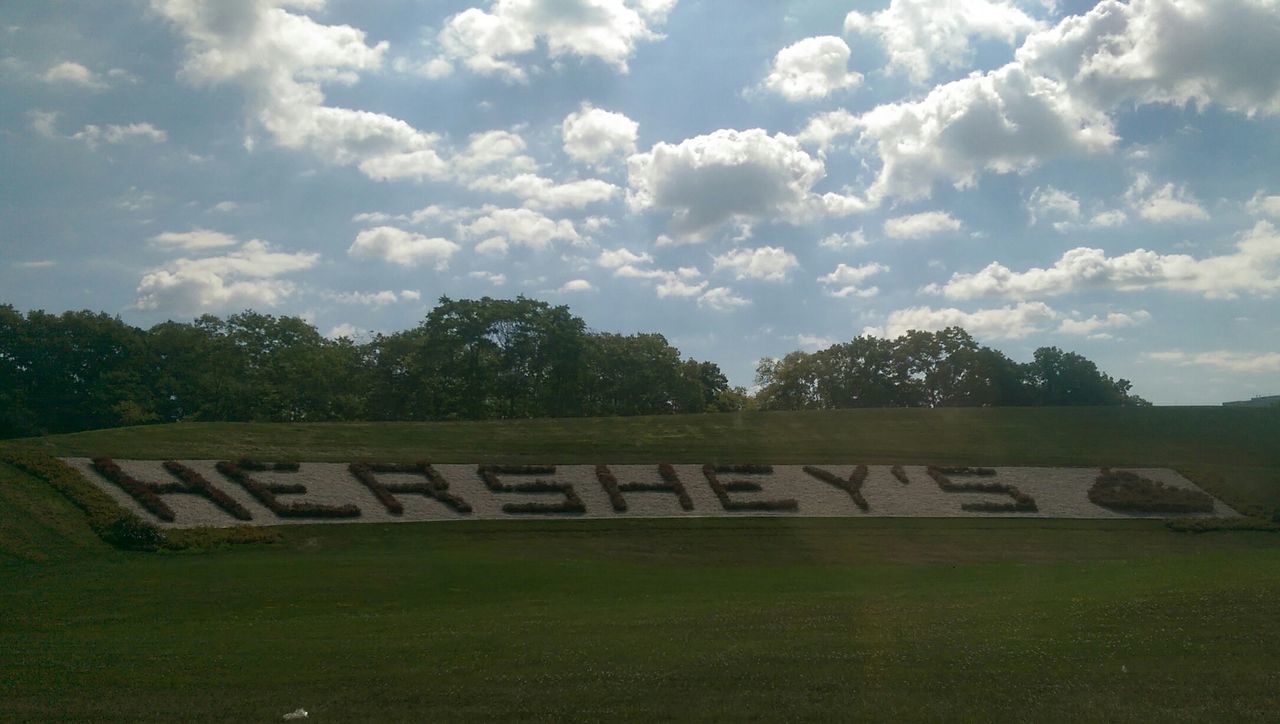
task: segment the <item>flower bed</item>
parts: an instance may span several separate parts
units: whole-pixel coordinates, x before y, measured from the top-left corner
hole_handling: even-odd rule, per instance
[[[128,474],[110,457],[95,457],[91,462],[93,469],[105,478],[119,487],[151,513],[165,522],[173,522],[175,518],[174,512],[160,497],[160,493],[180,492],[173,487],[181,485],[177,483],[165,484],[145,483]]]
[[[353,476],[363,484],[381,502],[388,512],[394,515],[402,515],[404,511],[403,505],[394,494],[420,494],[443,503],[456,512],[466,514],[472,512],[472,506],[461,498],[448,492],[448,483],[428,462],[421,461],[412,464],[359,462],[350,464],[349,469]],[[389,483],[380,481],[374,473],[414,474],[423,476],[427,481],[418,483]]]
[[[863,511],[868,511],[870,506],[861,493],[861,489],[868,475],[868,469],[866,465],[858,465],[847,480],[827,470],[813,466],[804,466],[803,470],[812,476],[836,487],[848,493],[857,507]]]
[[[995,475],[995,470],[988,468],[949,467],[928,466],[927,472],[937,483],[941,489],[947,492],[974,492],[1006,494],[1014,500],[1010,503],[998,503],[985,501],[964,503],[960,506],[964,510],[978,512],[1036,512],[1038,507],[1034,499],[1013,486],[1001,483],[989,482],[955,483],[949,476],[947,470],[953,474],[991,476]]]
[[[1205,493],[1171,486],[1127,471],[1115,471],[1104,467],[1088,492],[1089,500],[1095,504],[1115,511],[1161,513],[1184,513],[1213,512],[1213,499]]]
[[[757,492],[762,490],[761,486],[754,482],[744,480],[720,481],[718,473],[732,473],[765,474],[774,472],[772,465],[729,465],[715,466],[708,464],[703,466],[703,473],[722,507],[727,511],[794,511],[798,509],[798,501],[794,499],[777,499],[735,500],[729,496],[729,492]]]
[[[890,470],[893,477],[903,484],[909,484],[909,480],[902,466],[900,465],[893,465]]]
[[[252,516],[248,509],[232,498],[224,491],[214,486],[196,471],[173,460],[163,462],[163,467],[169,472],[181,480],[186,488],[172,492],[187,492],[201,495],[212,502],[227,513],[240,520],[251,520]]]
[[[528,465],[488,465],[482,464],[477,467],[477,472],[489,490],[494,492],[515,493],[559,493],[564,497],[563,501],[555,503],[530,502],[520,503],[503,503],[502,512],[512,514],[565,514],[586,513],[586,507],[572,485],[540,479],[529,482],[513,484],[503,483],[499,476],[505,474],[555,474],[556,466]]]
[[[308,491],[305,486],[300,484],[287,484],[265,483],[256,480],[249,474],[249,470],[260,471],[272,470],[281,471],[295,471],[299,468],[293,463],[284,464],[292,467],[279,467],[254,461],[241,460],[237,462],[223,461],[217,462],[215,467],[220,473],[244,487],[255,499],[278,516],[284,518],[344,518],[359,517],[360,509],[352,503],[334,506],[305,502],[283,503],[276,496],[284,494],[304,494]]]

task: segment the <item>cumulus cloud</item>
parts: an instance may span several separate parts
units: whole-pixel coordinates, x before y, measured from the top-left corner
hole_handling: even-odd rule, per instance
[[[1151,319],[1151,315],[1143,309],[1132,313],[1109,313],[1104,316],[1095,315],[1085,319],[1064,318],[1061,322],[1057,331],[1063,334],[1086,336],[1093,338],[1110,338],[1108,330],[1132,327],[1145,323]]]
[[[265,242],[252,239],[226,255],[198,258],[181,258],[145,273],[137,288],[136,308],[146,310],[158,309],[167,312],[203,312],[227,308],[275,306],[294,292],[294,283],[276,277],[314,267],[319,254],[276,252]]]
[[[1042,302],[1024,302],[1017,305],[967,312],[954,308],[933,308],[926,306],[912,307],[891,312],[884,326],[866,328],[863,334],[880,337],[895,338],[911,330],[936,331],[951,326],[959,326],[978,337],[1003,339],[1010,338],[1021,338],[1044,329],[1046,324],[1055,320],[1058,314]]]
[[[771,136],[761,129],[739,130],[723,129],[674,144],[658,143],[649,152],[632,155],[628,160],[629,186],[627,201],[633,211],[652,209],[672,212],[673,241],[695,242],[704,240],[720,225],[732,222],[744,226],[763,219],[782,219],[799,222],[821,213],[851,213],[866,207],[858,201],[832,193],[817,195],[811,188],[826,175],[824,164],[804,151],[795,138],[781,133]]]
[[[1246,209],[1250,214],[1257,215],[1263,215],[1278,219],[1280,219],[1280,195],[1266,195],[1259,190],[1246,204]]]
[[[1074,99],[1060,81],[1031,74],[1015,63],[991,72],[973,75],[934,87],[923,99],[881,105],[859,116],[858,123],[863,144],[874,144],[882,165],[867,194],[874,203],[890,196],[909,200],[928,197],[935,182],[948,182],[961,188],[974,185],[980,172],[1010,173],[1030,170],[1047,159],[1087,155],[1109,149],[1116,140],[1111,120],[1102,110]]]
[[[64,61],[49,68],[41,77],[46,83],[73,85],[92,90],[102,90],[108,87],[107,83],[102,80],[99,76],[85,66],[75,62]]]
[[[1017,62],[1036,73],[1064,81],[1070,93],[1084,101],[1106,108],[1128,103],[1217,104],[1231,110],[1252,114],[1280,112],[1280,77],[1272,70],[1280,65],[1280,14],[1271,0],[1134,0],[1128,3],[1105,0],[1083,15],[1068,17],[1055,26],[1030,35],[1016,53]]]
[[[366,330],[356,327],[349,323],[341,323],[331,328],[324,336],[328,339],[332,340],[336,340],[344,338],[353,340],[366,334]]]
[[[354,292],[328,293],[326,297],[340,303],[375,307],[383,307],[397,302],[414,301],[420,300],[422,294],[415,290],[403,290],[398,293],[392,290],[383,290],[375,292]]]
[[[755,249],[739,249],[714,257],[714,269],[718,271],[723,269],[732,271],[738,279],[756,279],[770,281],[784,281],[790,269],[795,268],[798,264],[796,257],[782,248],[765,246]]]
[[[434,264],[436,269],[446,269],[450,259],[460,248],[458,244],[445,238],[430,237],[389,226],[379,226],[360,231],[348,251],[348,255],[357,258],[381,260],[405,267],[414,267],[424,261]]]
[[[571,221],[567,219],[554,220],[532,209],[522,208],[515,209],[487,207],[481,215],[470,223],[459,224],[458,229],[464,235],[471,238],[485,237],[481,244],[486,245],[490,253],[505,253],[509,243],[516,243],[536,251],[545,250],[555,241],[567,241],[575,244],[582,240]]]
[[[520,198],[528,208],[539,209],[582,208],[590,204],[608,201],[621,193],[621,189],[613,184],[597,179],[590,179],[559,183],[534,174],[520,174],[514,177],[493,175],[479,178],[469,184],[470,189],[510,194]]]
[[[878,263],[870,263],[860,266],[850,266],[841,262],[831,273],[818,277],[817,281],[834,289],[828,289],[831,296],[842,298],[849,297],[869,298],[878,294],[878,286],[862,287],[863,283],[870,277],[876,274],[889,271],[889,267]]]
[[[844,31],[879,37],[889,58],[888,69],[906,73],[913,82],[922,83],[929,79],[938,67],[953,69],[968,67],[974,58],[970,42],[975,39],[1003,41],[1008,44],[1043,26],[1012,3],[987,0],[892,0],[888,8],[868,15],[857,11],[850,12],[845,18]]]
[[[772,70],[762,83],[763,87],[782,96],[790,101],[805,101],[824,98],[837,90],[857,86],[862,80],[861,74],[849,71],[847,67],[851,52],[844,40],[833,36],[820,36],[803,39],[779,51],[774,58]]]
[[[505,284],[507,280],[506,274],[480,270],[469,272],[468,277],[484,281],[494,286],[501,286]]]
[[[819,241],[819,245],[824,248],[832,250],[839,250],[851,248],[858,248],[868,246],[870,242],[866,239],[862,229],[859,229],[841,234],[830,234]]]
[[[697,300],[698,306],[721,312],[726,312],[752,304],[749,299],[735,294],[728,287],[718,287],[707,290]]]
[[[361,72],[379,69],[388,44],[366,45],[364,31],[345,25],[325,25],[288,9],[322,10],[325,0],[246,0],[232,4],[216,0],[152,0],[151,7],[179,30],[186,43],[182,77],[195,84],[235,83],[248,90],[252,118],[283,148],[308,151],[328,163],[357,166],[364,174],[376,180],[444,178],[450,169],[435,148],[440,138],[385,114],[326,105],[321,83],[353,84]]]
[[[848,111],[843,109],[820,113],[810,118],[806,125],[797,136],[797,140],[804,144],[817,146],[821,152],[825,151],[836,138],[854,133],[858,127],[858,118]]]
[[[150,243],[157,247],[169,249],[178,249],[190,251],[217,248],[235,245],[239,243],[235,238],[223,233],[201,228],[195,228],[187,232],[164,232],[151,238]]]
[[[625,263],[614,270],[614,277],[648,280],[655,282],[654,290],[659,298],[674,297],[694,297],[700,295],[709,284],[705,281],[693,281],[701,277],[701,271],[692,267],[682,267],[674,271],[641,267],[633,263]]]
[[[1051,268],[1032,268],[1022,272],[1015,272],[996,262],[973,274],[956,273],[943,285],[930,285],[924,290],[957,299],[967,299],[985,296],[1000,296],[1018,299],[1055,295],[1086,289],[1109,289],[1129,291],[1157,288],[1199,293],[1209,298],[1233,298],[1241,293],[1268,296],[1280,288],[1280,233],[1268,221],[1258,221],[1252,229],[1241,234],[1234,253],[1197,259],[1185,254],[1163,254],[1141,249],[1110,258],[1102,249],[1080,247],[1067,251]]]
[[[561,125],[563,148],[568,156],[578,162],[595,167],[605,167],[616,158],[628,156],[635,152],[639,124],[622,114],[592,107],[589,103],[583,103],[580,109],[566,116]]]
[[[1272,352],[1263,352],[1259,353],[1227,350],[1220,350],[1196,353],[1189,353],[1179,350],[1148,353],[1144,355],[1150,359],[1182,366],[1202,366],[1229,372],[1244,373],[1269,373],[1280,372],[1280,353]]]
[[[1131,207],[1141,218],[1158,223],[1203,220],[1208,219],[1208,214],[1184,186],[1176,186],[1172,182],[1154,189],[1149,174],[1139,173],[1130,187],[1126,192],[1125,197]]]
[[[1079,201],[1073,194],[1051,186],[1035,188],[1025,204],[1030,218],[1030,224],[1034,225],[1045,218],[1055,218],[1073,220],[1078,219],[1082,213]]]
[[[628,60],[640,42],[662,38],[653,28],[662,24],[674,2],[625,2],[621,0],[494,0],[487,11],[473,7],[450,17],[438,34],[436,41],[441,51],[440,59],[452,65],[458,62],[479,75],[499,75],[513,81],[527,80],[527,70],[519,64],[519,58],[533,52],[541,41],[551,59],[569,56],[598,59],[624,73],[628,70]]]
[[[559,293],[568,293],[593,291],[595,288],[588,280],[582,279],[575,279],[567,282],[558,289]]]
[[[653,257],[646,253],[634,253],[624,247],[618,249],[602,251],[597,260],[598,264],[603,267],[614,269],[624,266],[653,262]]]
[[[962,223],[946,212],[938,211],[933,211],[891,218],[884,222],[884,231],[887,236],[900,239],[924,239],[945,232],[956,231],[962,228]]]
[[[125,125],[112,125],[101,126],[90,124],[84,126],[81,130],[70,136],[71,139],[84,143],[91,149],[95,149],[103,143],[112,145],[136,141],[140,142],[161,143],[167,140],[167,133],[149,123],[133,123]]]

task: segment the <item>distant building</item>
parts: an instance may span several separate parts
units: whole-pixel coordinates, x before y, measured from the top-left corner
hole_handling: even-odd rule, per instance
[[[1251,407],[1259,407],[1280,406],[1280,395],[1272,395],[1270,396],[1264,396],[1254,397],[1246,401],[1238,401],[1224,402],[1222,406]]]

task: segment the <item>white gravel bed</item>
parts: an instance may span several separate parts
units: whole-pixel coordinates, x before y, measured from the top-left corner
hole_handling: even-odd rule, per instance
[[[496,493],[488,490],[472,464],[439,464],[434,467],[449,483],[448,491],[471,504],[472,512],[465,515],[421,494],[396,493],[404,508],[403,515],[392,515],[349,471],[346,463],[302,463],[298,472],[251,472],[260,483],[305,484],[307,493],[278,495],[281,503],[305,502],[328,505],[355,504],[362,512],[356,519],[280,518],[258,502],[243,487],[219,474],[212,460],[180,461],[248,508],[253,520],[240,522],[199,495],[167,494],[161,497],[175,513],[174,523],[162,522],[114,484],[95,472],[87,458],[66,458],[67,462],[129,510],[160,527],[222,526],[529,518],[540,519],[766,516],[851,517],[1015,517],[1117,519],[1141,517],[1174,517],[1167,514],[1118,513],[1090,503],[1086,493],[1100,471],[1092,468],[1001,467],[993,477],[950,476],[954,482],[980,481],[1012,484],[1037,500],[1039,512],[999,513],[964,511],[961,504],[980,501],[1011,502],[1003,493],[946,493],[927,475],[924,466],[904,466],[910,483],[902,484],[891,474],[889,466],[871,466],[862,490],[870,511],[859,511],[847,493],[809,475],[798,465],[776,465],[772,474],[720,473],[720,481],[749,480],[762,486],[761,492],[730,492],[732,500],[796,499],[797,511],[727,511],[722,508],[697,463],[674,466],[694,505],[693,511],[683,511],[675,494],[664,492],[622,492],[629,510],[615,512],[591,465],[559,465],[553,475],[500,475],[506,485],[542,479],[571,484],[586,506],[585,514],[513,514],[502,511],[503,503],[558,502],[565,500],[559,493]],[[172,482],[176,479],[162,468],[162,461],[116,460],[124,471],[145,482]],[[619,483],[661,483],[657,465],[610,465]],[[1148,478],[1199,491],[1195,484],[1170,469],[1125,468]],[[426,482],[420,475],[376,473],[378,480],[387,483]],[[817,465],[847,479],[855,464]],[[1213,513],[1201,515],[1236,516],[1236,512],[1215,498]]]

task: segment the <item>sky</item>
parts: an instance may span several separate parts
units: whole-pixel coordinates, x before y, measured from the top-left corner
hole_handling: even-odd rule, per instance
[[[128,0],[52,1],[0,4],[0,301],[24,310],[103,310],[138,326],[253,310],[304,317],[326,335],[360,338],[414,327],[439,298],[530,297],[568,306],[595,331],[662,333],[685,354],[718,363],[734,384],[751,386],[758,359],[874,335],[958,325],[1020,362],[1044,345],[1079,352],[1156,404],[1210,404],[1280,392],[1280,0],[1140,0],[1102,3],[963,0],[740,2],[733,0]]]

